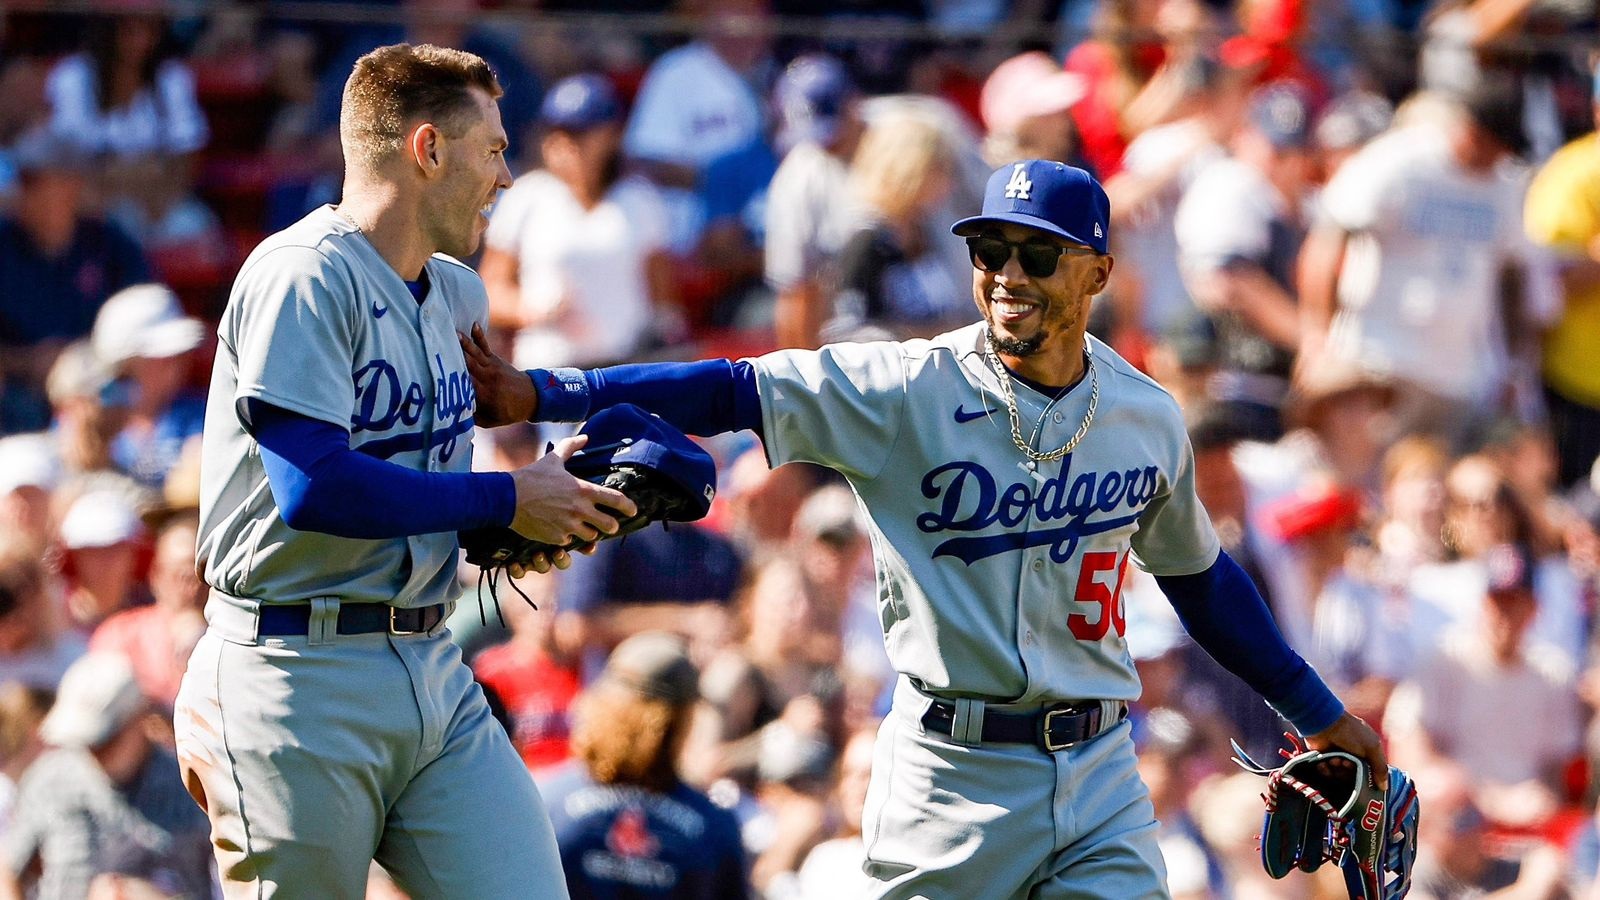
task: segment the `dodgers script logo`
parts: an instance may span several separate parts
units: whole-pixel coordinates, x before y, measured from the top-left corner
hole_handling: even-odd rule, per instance
[[[432,428],[368,441],[355,449],[384,459],[404,451],[439,449],[439,460],[446,463],[453,455],[459,437],[473,428],[476,397],[471,379],[465,371],[447,371],[441,356],[435,353],[434,362],[438,373],[433,386],[434,421]],[[420,423],[427,401],[422,383],[413,381],[402,387],[395,365],[380,357],[367,363],[354,372],[355,404],[351,419],[351,433],[384,432],[400,426],[413,427]]]
[[[970,564],[993,555],[1047,545],[1053,562],[1062,563],[1072,558],[1082,537],[1118,530],[1135,522],[1158,490],[1161,475],[1155,465],[1119,471],[1072,473],[1073,455],[1066,456],[1059,474],[1039,482],[1036,494],[1033,480],[1018,481],[1002,488],[993,474],[977,462],[957,461],[938,466],[925,475],[920,486],[924,496],[937,502],[937,511],[919,514],[916,526],[925,533],[984,531],[995,525],[1014,530],[1032,515],[1041,523],[1063,522],[1060,526],[1028,531],[1016,530],[978,537],[953,537],[935,547],[933,557],[951,556]]]

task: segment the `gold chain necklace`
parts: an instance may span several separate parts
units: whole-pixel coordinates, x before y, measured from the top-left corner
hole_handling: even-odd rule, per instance
[[[334,212],[342,218],[354,228],[357,233],[365,236],[365,232],[362,226],[348,213],[340,206],[334,206]]]
[[[1098,374],[1092,354],[1085,348],[1085,360],[1091,382],[1091,392],[1086,414],[1075,434],[1062,446],[1052,451],[1042,452],[1034,449],[1022,436],[1019,411],[1011,381],[1012,376],[1005,368],[999,358],[992,332],[986,336],[985,353],[986,359],[999,380],[1007,409],[1013,443],[1032,464],[1059,460],[1072,451],[1086,434],[1094,418],[1097,407],[1099,394]]]

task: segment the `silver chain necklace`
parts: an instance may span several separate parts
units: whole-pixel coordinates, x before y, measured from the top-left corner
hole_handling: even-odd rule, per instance
[[[1019,411],[1011,381],[1012,376],[1001,363],[992,333],[986,335],[985,353],[986,359],[999,380],[1006,404],[1013,443],[1032,464],[1059,460],[1072,451],[1086,434],[1094,418],[1097,407],[1099,394],[1098,374],[1092,354],[1085,348],[1085,360],[1091,382],[1091,393],[1085,417],[1076,432],[1062,447],[1046,452],[1035,450],[1022,436]]]

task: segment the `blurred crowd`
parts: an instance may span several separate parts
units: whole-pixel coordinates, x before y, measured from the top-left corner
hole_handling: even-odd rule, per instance
[[[1287,639],[1386,740],[1425,804],[1414,898],[1600,898],[1600,656],[1593,651],[1600,581],[1600,153],[1595,10],[1588,0],[715,0],[351,2],[352,24],[297,20],[266,2],[183,5],[107,0],[96,13],[10,12],[0,33],[0,897],[209,897],[207,825],[175,774],[169,714],[207,594],[194,570],[199,438],[215,329],[237,261],[262,237],[339,195],[338,94],[354,58],[383,42],[435,42],[478,52],[499,72],[516,181],[495,207],[479,260],[500,351],[525,367],[743,355],[834,340],[926,336],[972,319],[969,260],[947,224],[975,209],[990,168],[1032,156],[1065,160],[1095,171],[1111,196],[1114,272],[1090,328],[1176,395],[1189,418],[1198,487],[1229,552],[1258,580]],[[493,598],[466,564],[452,629],[547,800],[575,895],[617,883],[662,896],[855,897],[864,850],[859,835],[874,734],[891,690],[864,514],[847,487],[819,469],[770,469],[750,434],[707,442],[722,472],[718,501],[705,523],[636,533],[552,576],[531,576]],[[1228,738],[1270,758],[1286,725],[1187,639],[1152,579],[1132,571],[1122,593],[1145,696],[1132,715],[1176,898],[1343,896],[1336,877],[1267,882],[1255,858],[1262,783],[1228,763]],[[525,425],[477,435],[478,466],[505,470],[535,459],[554,432]],[[375,871],[372,897],[396,895]]]

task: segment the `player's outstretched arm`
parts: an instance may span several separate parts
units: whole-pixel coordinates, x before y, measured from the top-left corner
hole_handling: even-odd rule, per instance
[[[622,365],[601,369],[518,370],[493,352],[480,328],[475,327],[472,336],[459,336],[478,398],[476,418],[480,424],[502,424],[523,419],[541,421],[583,421],[593,412],[627,402],[655,414],[689,435],[706,436],[746,429],[762,433],[761,408],[754,366],[746,360],[712,359],[689,363],[658,363]]]

